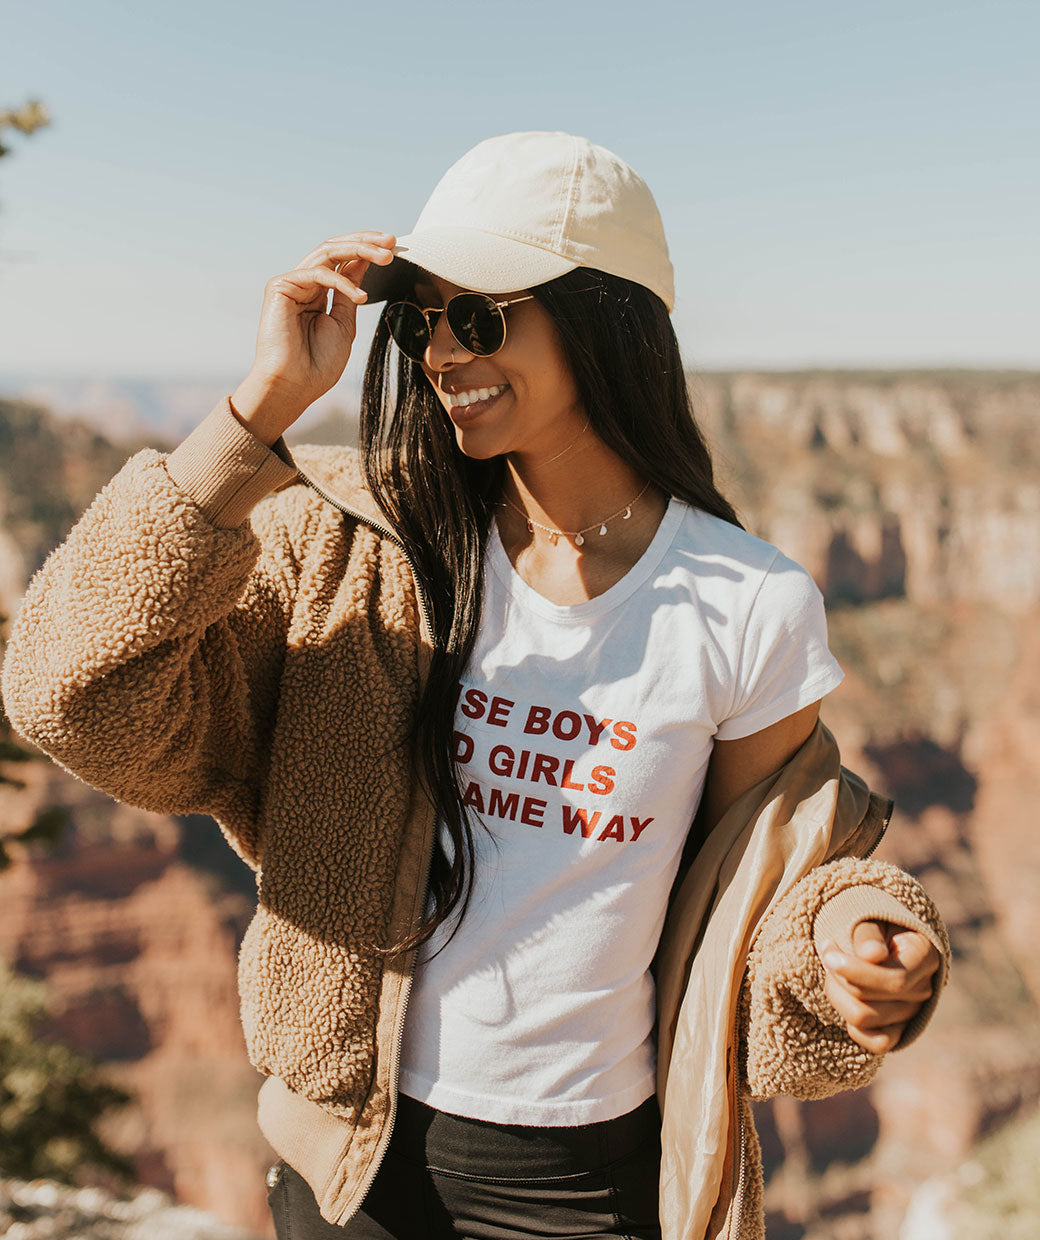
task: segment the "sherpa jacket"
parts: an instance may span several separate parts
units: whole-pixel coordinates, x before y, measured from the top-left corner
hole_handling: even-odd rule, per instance
[[[275,1150],[311,1183],[324,1219],[342,1225],[357,1209],[380,1164],[394,1120],[398,1054],[414,954],[387,955],[381,949],[415,929],[423,909],[436,817],[417,782],[412,723],[431,644],[427,615],[409,561],[363,486],[355,453],[341,448],[270,450],[247,432],[224,401],[170,456],[146,449],[129,460],[34,577],[13,628],[3,672],[4,702],[15,729],[79,777],[121,800],[160,813],[210,813],[257,877],[258,906],[239,953],[241,1012],[251,1062],[268,1077],[259,1094],[259,1125]],[[784,1091],[813,1098],[868,1081],[881,1061],[854,1045],[825,995],[818,946],[832,937],[848,946],[857,920],[876,917],[922,930],[944,958],[933,996],[903,1037],[904,1046],[923,1028],[945,979],[950,949],[937,912],[916,882],[892,866],[861,860],[882,835],[890,807],[841,767],[833,739],[820,724],[793,760],[733,806],[675,885],[657,958],[659,1092],[663,1121],[661,1220],[665,1240],[764,1236],[761,1164],[747,1100]]]

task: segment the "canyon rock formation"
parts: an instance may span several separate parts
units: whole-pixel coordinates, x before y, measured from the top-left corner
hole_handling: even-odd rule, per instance
[[[919,874],[947,917],[957,957],[951,983],[930,1030],[916,1046],[890,1056],[874,1087],[808,1106],[781,1100],[757,1108],[768,1170],[769,1240],[866,1240],[896,1236],[916,1187],[963,1163],[983,1135],[1035,1108],[1040,1094],[1040,966],[1032,947],[1040,934],[1040,835],[1033,827],[1040,776],[1040,448],[1036,427],[1040,377],[1024,373],[705,374],[692,379],[696,407],[716,454],[718,476],[748,526],[810,569],[828,600],[831,643],[848,676],[823,709],[848,763],[897,800],[898,809],[881,854]],[[263,1179],[273,1155],[255,1128],[255,1094],[261,1079],[246,1061],[237,1013],[235,953],[255,899],[252,878],[208,821],[176,822],[115,805],[57,769],[42,764],[25,772],[28,788],[0,799],[4,830],[28,821],[35,806],[55,801],[69,805],[71,826],[57,851],[26,850],[0,881],[0,953],[19,970],[47,980],[53,993],[53,1032],[98,1057],[138,1100],[106,1122],[106,1135],[134,1156],[140,1180],[240,1227],[271,1235]],[[24,579],[126,454],[86,428],[54,423],[41,410],[0,402],[0,612],[14,609]]]
[[[896,1235],[914,1185],[957,1166],[983,1134],[1040,1099],[1040,971],[1033,946],[1040,934],[1040,835],[1034,829],[1040,778],[1040,437],[1036,429],[1040,382],[1035,375],[948,374],[703,376],[694,385],[700,415],[717,450],[719,474],[748,526],[810,569],[827,598],[831,644],[848,677],[823,708],[847,763],[896,800],[898,810],[879,854],[920,875],[948,920],[957,959],[950,986],[927,1036],[906,1052],[891,1055],[872,1089],[805,1107],[785,1101],[759,1106],[766,1155],[772,1165],[770,1240],[865,1240]]]

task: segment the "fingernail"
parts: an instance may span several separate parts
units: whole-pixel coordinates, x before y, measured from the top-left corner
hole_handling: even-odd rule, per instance
[[[822,960],[825,966],[830,969],[835,969],[840,967],[844,962],[844,956],[839,950],[833,947],[828,947],[824,952],[822,956]]]

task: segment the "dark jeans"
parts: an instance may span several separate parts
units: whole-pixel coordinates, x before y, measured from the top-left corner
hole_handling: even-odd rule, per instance
[[[278,1164],[276,1181],[268,1196],[279,1240],[510,1240],[557,1237],[573,1240],[598,1240],[602,1237],[628,1237],[632,1240],[659,1240],[658,1183],[660,1157],[660,1120],[655,1098],[650,1099],[628,1115],[613,1120],[572,1128],[544,1128],[497,1124],[445,1114],[401,1094],[394,1131],[382,1165],[358,1213],[343,1228],[323,1221],[308,1183],[284,1161]]]

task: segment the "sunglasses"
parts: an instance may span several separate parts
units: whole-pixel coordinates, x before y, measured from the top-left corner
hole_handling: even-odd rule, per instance
[[[421,362],[430,343],[440,315],[445,314],[449,328],[456,342],[469,353],[483,357],[492,356],[504,346],[507,332],[504,310],[508,307],[534,298],[528,295],[500,302],[480,292],[463,292],[452,296],[443,308],[424,308],[410,301],[399,301],[388,306],[385,313],[389,332],[395,344],[410,359]]]

